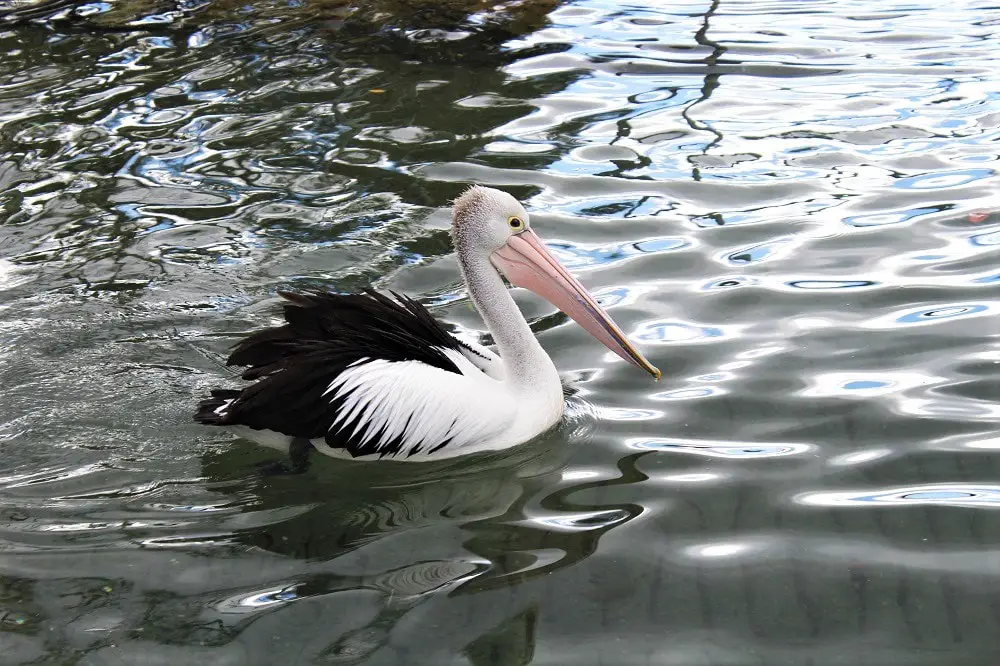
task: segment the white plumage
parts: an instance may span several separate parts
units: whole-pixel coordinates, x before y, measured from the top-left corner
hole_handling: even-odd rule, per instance
[[[492,333],[499,355],[477,344],[461,341],[441,326],[417,302],[397,295],[394,300],[370,291],[365,296],[342,296],[328,293],[286,294],[285,326],[256,332],[238,344],[228,363],[250,367],[243,376],[258,382],[242,390],[218,390],[201,403],[195,420],[212,425],[235,426],[240,433],[266,445],[284,449],[305,441],[324,454],[339,457],[418,460],[435,459],[509,447],[529,440],[556,424],[564,412],[563,390],[555,366],[536,339],[507,290],[499,271],[516,285],[529,287],[561,308],[622,358],[658,377],[660,372],[646,361],[587,291],[559,264],[529,228],[527,212],[511,196],[498,191],[475,186],[455,202],[453,236],[470,295]]]
[[[416,361],[393,362],[377,360],[359,364],[340,374],[330,385],[327,392],[343,399],[345,405],[330,427],[331,431],[349,428],[367,444],[371,443],[374,456],[381,453],[380,443],[402,438],[402,448],[410,453],[409,457],[439,453],[436,457],[458,455],[490,448],[503,448],[509,439],[503,435],[514,431],[521,415],[518,401],[501,382],[488,376],[457,350],[442,350],[458,367],[462,374],[445,371]],[[560,405],[551,405],[547,413],[537,415],[543,430],[559,421],[562,410]]]

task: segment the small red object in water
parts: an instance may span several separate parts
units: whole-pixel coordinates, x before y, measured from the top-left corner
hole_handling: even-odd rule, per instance
[[[981,210],[976,211],[968,213],[968,219],[970,223],[980,223],[984,221],[989,217],[990,213],[987,211]]]

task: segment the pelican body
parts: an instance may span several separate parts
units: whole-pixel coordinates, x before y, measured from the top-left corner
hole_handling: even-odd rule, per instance
[[[215,390],[199,404],[194,420],[207,425],[232,426],[238,433],[266,445],[288,450],[305,445],[330,456],[369,459],[433,460],[489,450],[499,450],[529,441],[555,425],[563,415],[564,395],[558,372],[527,324],[500,275],[514,285],[531,289],[567,314],[620,357],[658,379],[661,374],[636,349],[586,289],[552,256],[531,228],[529,215],[515,198],[499,190],[474,185],[453,203],[452,238],[469,294],[494,338],[496,351],[456,338],[416,301],[393,292],[392,298],[373,291],[348,296],[325,292],[283,293],[285,325],[255,332],[237,344],[226,364],[247,367],[241,378],[255,382],[240,390]]]

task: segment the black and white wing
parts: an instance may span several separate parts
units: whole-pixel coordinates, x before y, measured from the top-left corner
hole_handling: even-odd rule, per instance
[[[498,357],[485,348],[455,339],[419,302],[394,293],[393,299],[370,290],[360,295],[341,295],[323,292],[283,293],[285,325],[256,332],[239,343],[226,363],[248,368],[241,377],[256,382],[241,390],[218,390],[200,404],[194,419],[204,424],[248,427],[321,442],[333,449],[343,449],[353,456],[425,454],[446,446],[463,447],[496,435],[509,425],[517,409],[494,376],[501,370]]]

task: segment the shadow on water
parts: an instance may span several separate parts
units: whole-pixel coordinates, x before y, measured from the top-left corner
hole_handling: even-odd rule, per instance
[[[154,612],[169,618],[171,635],[187,626],[183,641],[226,643],[265,613],[315,598],[334,605],[363,601],[368,620],[336,637],[337,629],[328,626],[322,637],[331,643],[318,653],[318,662],[359,663],[387,643],[390,631],[409,613],[438,595],[451,596],[504,587],[569,566],[592,553],[602,533],[641,511],[636,506],[594,511],[563,498],[567,491],[550,491],[561,484],[561,473],[573,448],[588,444],[594,424],[586,404],[574,399],[568,418],[560,427],[529,446],[502,453],[478,455],[456,461],[420,464],[390,463],[379,466],[319,457],[305,474],[268,477],[253,484],[254,506],[231,523],[234,531],[229,538],[249,548],[316,563],[331,563],[333,567],[312,566],[316,573],[273,583],[262,589],[214,590],[198,601],[185,596],[181,608],[159,605]],[[247,483],[247,469],[260,455],[260,448],[238,446],[202,456],[203,475],[213,484],[234,489]],[[538,599],[522,603],[526,609],[497,630],[488,628],[467,647],[471,656],[484,650],[531,651],[530,643],[512,649],[505,635],[531,636]]]
[[[319,663],[361,663],[386,645],[391,631],[423,605],[442,605],[449,598],[503,587],[570,566],[592,553],[601,535],[638,512],[638,507],[590,507],[564,498],[562,472],[573,449],[589,444],[596,423],[587,404],[573,397],[567,418],[558,428],[529,446],[442,463],[373,465],[318,457],[304,475],[261,476],[256,465],[274,452],[234,442],[201,455],[201,474],[196,482],[206,493],[183,492],[172,502],[154,486],[73,492],[71,479],[88,470],[4,478],[6,506],[17,496],[24,507],[34,498],[48,497],[50,512],[35,509],[33,518],[6,509],[2,541],[23,553],[20,565],[8,567],[0,597],[5,606],[4,627],[29,638],[48,625],[61,627],[53,637],[69,655],[79,650],[107,655],[120,640],[133,646],[119,654],[128,662],[151,643],[170,648],[159,654],[184,660],[196,658],[208,648],[242,651],[234,639],[269,642],[270,622],[301,624],[302,635],[293,639]],[[469,644],[435,646],[440,650],[466,650],[474,663],[491,663],[489,653],[530,654],[536,606],[543,601],[538,594],[470,621],[454,637]],[[149,558],[140,576],[126,565],[138,552]],[[316,604],[352,611],[315,617]],[[59,519],[62,507],[86,519],[74,523]],[[67,556],[75,562],[72,575],[61,574]]]

